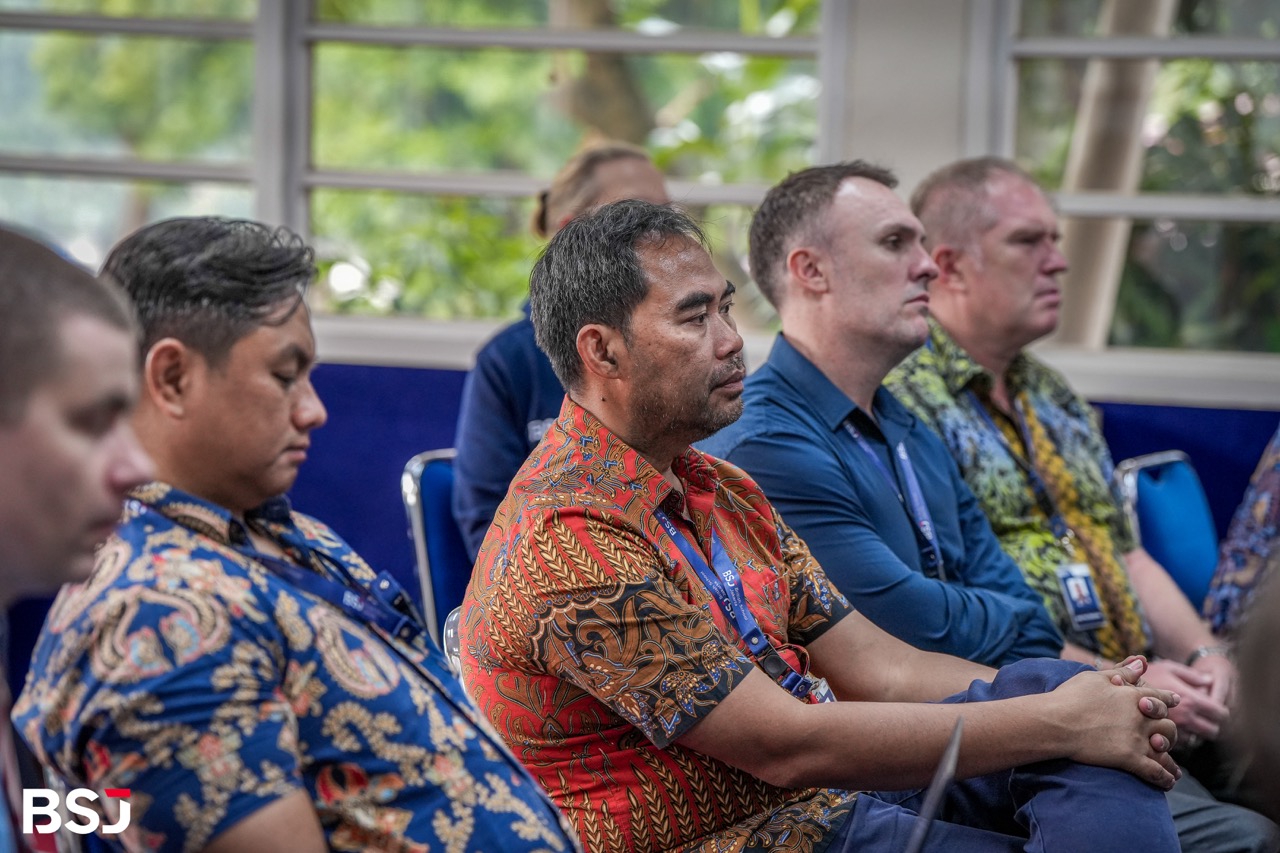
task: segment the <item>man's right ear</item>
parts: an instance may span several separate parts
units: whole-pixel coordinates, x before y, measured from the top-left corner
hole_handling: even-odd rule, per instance
[[[809,247],[799,247],[789,251],[784,260],[788,277],[792,281],[802,290],[816,294],[830,290],[830,283],[827,276],[825,255],[816,249]]]
[[[619,331],[603,324],[587,324],[580,329],[576,341],[577,349],[584,371],[605,379],[617,379],[620,373],[619,361],[620,349],[625,349],[625,340]]]
[[[963,252],[950,245],[942,244],[932,249],[931,254],[935,264],[938,268],[939,272],[938,278],[933,281],[930,287],[941,287],[957,290],[963,290],[966,286],[966,281],[961,261],[964,256]]]
[[[163,338],[152,345],[145,357],[143,368],[143,395],[156,407],[175,417],[180,417],[184,415],[192,384],[193,373],[200,356],[176,338]]]

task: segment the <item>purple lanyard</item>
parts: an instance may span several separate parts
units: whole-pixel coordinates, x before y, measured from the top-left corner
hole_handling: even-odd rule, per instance
[[[894,476],[862,433],[855,427],[849,418],[842,423],[848,432],[887,482],[911,520],[913,529],[917,535],[917,542],[925,574],[946,581],[947,577],[937,540],[936,530],[904,443],[898,442],[895,449],[906,483],[907,495],[905,499]]]

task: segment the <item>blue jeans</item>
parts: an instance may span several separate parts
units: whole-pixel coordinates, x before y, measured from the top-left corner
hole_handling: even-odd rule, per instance
[[[1115,851],[1121,853],[1181,850],[1164,792],[1127,772],[1058,759],[1017,767],[1012,770],[956,781],[948,787],[942,808],[930,831],[925,849],[942,853],[974,851]],[[864,793],[828,847],[828,853],[865,850],[901,850],[907,842],[924,798],[924,789],[906,791]],[[967,690],[943,701],[947,703],[977,702],[1048,692],[1088,667],[1074,662],[1032,658],[1003,667],[991,683],[975,681]]]

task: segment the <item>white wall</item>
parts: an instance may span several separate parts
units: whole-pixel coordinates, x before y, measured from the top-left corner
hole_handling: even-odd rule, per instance
[[[859,157],[890,167],[898,174],[904,192],[909,192],[921,178],[938,166],[964,155],[967,51],[971,4],[962,0],[832,0],[850,4],[846,36],[849,82],[844,120],[845,157]]]

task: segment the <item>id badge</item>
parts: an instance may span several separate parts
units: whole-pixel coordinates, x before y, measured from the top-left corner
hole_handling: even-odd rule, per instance
[[[837,701],[825,678],[815,678],[811,675],[807,675],[806,679],[810,684],[810,695],[814,697],[817,703],[833,702]]]
[[[1073,628],[1079,631],[1094,630],[1107,624],[1107,617],[1102,611],[1091,571],[1088,565],[1081,563],[1069,563],[1059,566],[1057,572],[1067,610],[1070,615]]]

